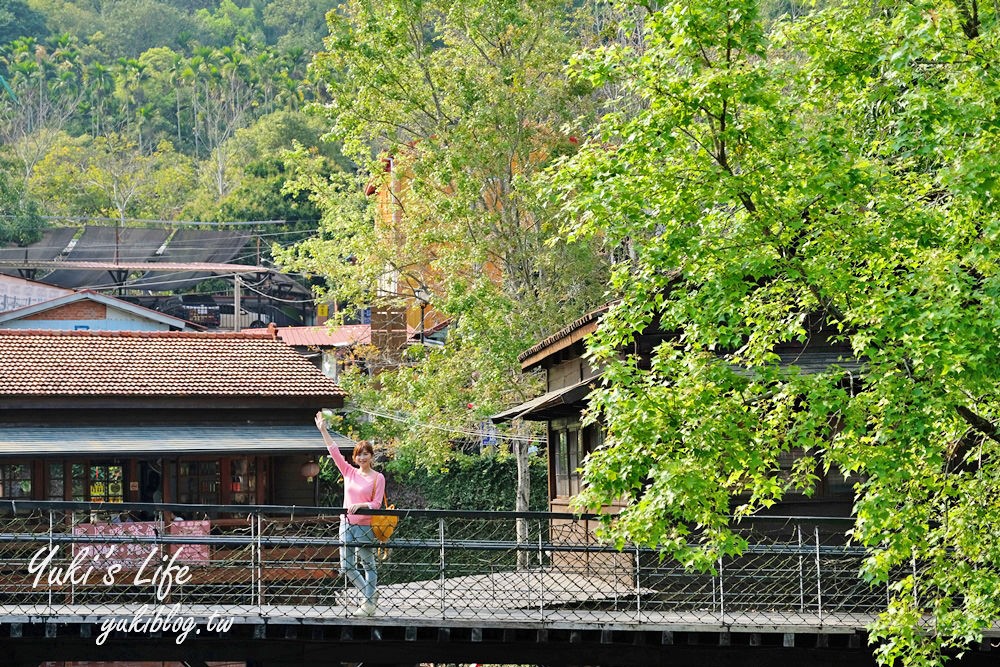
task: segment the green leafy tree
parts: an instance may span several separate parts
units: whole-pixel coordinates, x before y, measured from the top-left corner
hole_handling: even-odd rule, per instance
[[[40,207],[35,201],[25,196],[24,190],[16,161],[0,153],[0,246],[11,244],[23,246],[33,243],[39,240],[46,225],[40,214]]]
[[[264,37],[261,25],[252,6],[240,7],[231,0],[222,0],[213,11],[206,9],[199,9],[194,14],[204,26],[213,39],[215,45],[220,47],[234,44],[240,38],[258,43],[264,43]]]
[[[328,33],[325,15],[338,4],[325,0],[272,0],[263,8],[263,22],[269,43],[277,46],[282,49],[299,48],[314,52],[321,50],[323,39]]]
[[[589,348],[594,361],[606,366],[606,387],[593,398],[592,411],[607,423],[607,446],[588,459],[579,507],[594,509],[624,497],[628,506],[608,527],[609,536],[656,547],[692,565],[709,567],[718,554],[736,553],[744,546],[729,530],[732,509],[739,518],[772,505],[792,489],[810,490],[815,470],[837,468],[858,477],[852,539],[869,550],[861,575],[872,584],[889,584],[891,599],[872,631],[881,664],[934,665],[949,651],[960,651],[1000,619],[1000,538],[996,498],[1000,496],[1000,357],[991,343],[1000,332],[998,254],[997,119],[1000,82],[995,75],[999,18],[992,6],[955,2],[843,2],[828,10],[769,24],[753,0],[670,2],[643,17],[640,45],[603,45],[580,56],[579,77],[620,94],[580,152],[567,160],[551,184],[563,199],[571,235],[601,238],[624,251],[611,283],[620,297]],[[817,374],[778,364],[776,346],[810,344],[806,318],[817,313],[865,367],[859,379],[836,364]],[[620,351],[636,332],[651,324],[678,335],[657,348],[648,367]],[[779,457],[805,452],[793,476],[781,475]]]
[[[234,167],[232,191],[221,200],[216,200],[212,193],[205,191],[185,208],[185,216],[193,219],[216,220],[284,220],[288,224],[268,227],[268,236],[283,247],[315,234],[322,211],[305,189],[286,187],[287,179],[296,172],[295,163],[301,159],[314,160],[313,168],[324,176],[340,170],[340,163],[346,162],[335,146],[321,139],[326,130],[322,120],[299,111],[277,111],[264,116],[251,126],[238,131],[230,141]],[[266,259],[270,252],[269,243],[261,247],[261,253]]]
[[[54,147],[39,164],[31,182],[31,189],[52,213],[64,215],[96,215],[116,218],[120,226],[126,225],[129,218],[146,217],[169,219],[176,216],[191,196],[195,170],[193,160],[175,152],[169,142],[161,142],[154,151],[145,153],[138,151],[136,143],[126,136],[113,133],[94,139],[70,137],[64,134]]]
[[[76,39],[68,35],[60,35],[44,43],[31,38],[17,39],[0,51],[0,66],[5,72],[5,77],[15,96],[0,95],[0,138],[18,157],[23,167],[23,179],[26,183],[30,178],[35,165],[48,151],[59,131],[67,126],[82,100],[80,56]]]
[[[579,29],[572,3],[553,0],[539,2],[459,0],[421,1],[348,2],[328,15],[331,32],[326,49],[314,59],[313,74],[331,100],[322,109],[347,154],[360,166],[360,184],[339,177],[326,183],[305,165],[302,176],[326,211],[321,236],[286,256],[285,265],[328,278],[330,298],[354,305],[416,306],[416,288],[428,286],[435,313],[453,320],[445,349],[419,353],[398,371],[383,371],[364,398],[368,408],[405,409],[420,423],[451,426],[469,432],[502,406],[528,398],[538,385],[520,376],[516,353],[600,300],[604,287],[603,263],[588,244],[560,243],[546,203],[522,187],[524,181],[574,144],[560,130],[563,123],[587,109],[588,98],[572,86],[563,71]],[[401,431],[388,424],[386,434],[396,435],[401,458],[426,466],[440,465],[456,447],[454,433],[429,427]],[[365,188],[374,194],[366,200],[358,195]]]

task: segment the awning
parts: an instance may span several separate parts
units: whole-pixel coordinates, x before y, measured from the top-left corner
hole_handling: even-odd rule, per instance
[[[237,426],[221,425],[97,426],[16,426],[0,425],[0,456],[110,456],[138,455],[149,456],[166,456],[184,454],[273,454],[326,452],[324,441],[314,426],[258,426],[242,424]],[[330,433],[340,449],[353,449],[356,442],[340,434]]]
[[[585,400],[592,388],[597,382],[600,377],[595,376],[568,387],[555,390],[494,415],[490,419],[494,422],[500,422],[518,418],[536,421],[541,421],[578,414],[585,404]]]

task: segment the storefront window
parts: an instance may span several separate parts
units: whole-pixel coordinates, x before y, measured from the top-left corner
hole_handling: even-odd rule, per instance
[[[91,464],[89,475],[89,500],[95,502],[123,502],[123,474],[121,465],[97,464]]]
[[[241,457],[232,459],[230,463],[230,487],[232,504],[243,505],[254,504],[256,500],[256,458]]]
[[[71,499],[77,501],[106,502],[124,502],[124,477],[123,466],[119,464],[99,463],[72,463],[71,468]],[[50,484],[50,494],[54,488],[54,480]]]
[[[220,466],[218,461],[183,461],[178,464],[178,491],[177,502],[187,504],[219,504],[220,476]]]

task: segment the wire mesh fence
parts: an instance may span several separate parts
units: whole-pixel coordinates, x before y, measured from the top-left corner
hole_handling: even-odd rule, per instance
[[[885,590],[869,588],[857,578],[864,551],[845,542],[845,520],[761,519],[739,526],[749,545],[742,555],[719,560],[713,572],[692,572],[651,550],[628,547],[620,551],[596,542],[588,519],[565,514],[384,510],[401,518],[390,542],[359,545],[377,550],[378,602],[375,618],[529,623],[709,625],[734,627],[829,626],[861,627],[885,606]],[[155,505],[19,502],[0,504],[0,613],[35,618],[147,613],[167,606],[205,617],[213,614],[252,620],[281,617],[321,621],[351,617],[362,597],[341,575],[340,509],[326,508]]]

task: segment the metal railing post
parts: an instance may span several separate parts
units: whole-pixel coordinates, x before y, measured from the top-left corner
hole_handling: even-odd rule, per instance
[[[803,544],[801,524],[797,524],[796,528],[798,543],[798,557],[800,604],[800,613],[805,613],[805,586],[804,565]]]
[[[446,614],[445,568],[445,558],[446,554],[445,545],[445,528],[444,517],[438,518],[439,538],[439,582],[440,604],[440,612],[443,619]]]
[[[75,603],[76,599],[75,583],[71,581],[70,586],[70,595],[69,600],[70,604]],[[70,533],[74,533],[76,525],[76,512],[74,511],[71,515]],[[52,591],[50,587],[50,604],[51,606],[52,595]],[[71,550],[75,547],[71,547]]]
[[[544,597],[545,586],[544,585],[544,573],[545,569],[543,565],[543,543],[541,531],[538,532],[538,560],[539,560],[538,575],[539,588],[538,595],[538,606],[540,619],[544,620],[545,616]]]
[[[636,610],[636,618],[638,622],[642,622],[641,591],[641,586],[640,571],[641,567],[640,562],[640,553],[639,546],[635,544],[635,588]]]
[[[251,529],[254,536],[254,546],[252,547],[253,561],[253,568],[255,575],[254,589],[256,594],[258,610],[258,616],[264,616],[264,596],[263,575],[262,571],[263,567],[263,549],[261,536],[262,528],[262,515],[258,512],[251,515]]]
[[[815,544],[815,555],[817,571],[816,579],[817,581],[817,605],[819,619],[821,623],[823,619],[822,586],[821,566],[820,551],[820,539],[818,526],[814,526]]]
[[[725,625],[726,621],[726,617],[724,593],[724,588],[723,579],[724,573],[722,556],[718,557],[719,585],[720,616],[720,625]]]
[[[53,548],[54,543],[53,539],[54,529],[54,510],[50,508],[48,512],[49,516],[48,547],[50,552]],[[49,586],[47,600],[48,598],[48,608],[51,610],[53,603],[53,592],[52,587]]]

